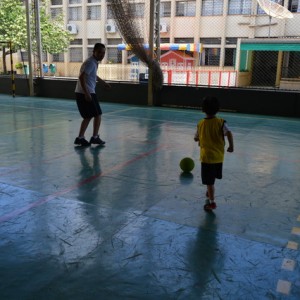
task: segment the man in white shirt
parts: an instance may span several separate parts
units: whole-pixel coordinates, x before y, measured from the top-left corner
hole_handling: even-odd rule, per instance
[[[100,128],[102,111],[96,95],[96,85],[97,81],[102,83],[105,87],[110,88],[110,85],[103,80],[97,76],[98,63],[104,59],[106,49],[104,44],[100,43],[95,43],[93,51],[93,55],[84,61],[80,69],[80,74],[77,83],[75,91],[76,96],[76,100],[79,112],[83,119],[80,128],[78,137],[75,140],[73,144],[83,146],[88,146],[91,144],[105,145],[105,142],[99,138],[99,130]],[[88,126],[92,118],[94,118],[93,125],[93,135],[89,142],[85,139],[85,133]]]

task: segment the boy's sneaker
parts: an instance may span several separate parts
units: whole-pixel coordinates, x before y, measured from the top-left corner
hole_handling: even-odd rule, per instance
[[[84,146],[90,146],[90,144],[86,139],[77,137],[74,142],[75,145]]]
[[[103,145],[105,144],[105,141],[101,140],[99,136],[99,135],[96,137],[91,137],[90,142],[90,144],[94,144]]]
[[[205,211],[212,211],[212,210],[217,208],[217,206],[215,202],[211,202],[208,200],[207,199],[206,203],[203,208],[204,208]]]

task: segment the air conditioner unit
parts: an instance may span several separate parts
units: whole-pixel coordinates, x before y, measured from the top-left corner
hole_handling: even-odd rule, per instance
[[[76,24],[67,24],[67,29],[69,32],[69,33],[73,34],[77,34],[78,30],[77,32],[77,28]]]
[[[105,27],[106,33],[115,33],[116,31],[116,26],[112,24],[106,24]]]
[[[163,33],[168,32],[168,25],[163,23],[161,24],[160,25],[160,32]]]

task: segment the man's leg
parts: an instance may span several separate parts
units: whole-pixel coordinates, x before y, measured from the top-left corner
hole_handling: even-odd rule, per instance
[[[99,135],[99,131],[101,123],[101,115],[97,115],[99,116],[94,117],[93,128],[93,136],[95,137]]]
[[[91,119],[92,118],[86,118],[82,120],[79,132],[79,136],[77,137],[83,138],[85,134],[87,128]]]

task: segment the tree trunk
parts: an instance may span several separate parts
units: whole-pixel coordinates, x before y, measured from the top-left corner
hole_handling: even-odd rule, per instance
[[[6,74],[7,74],[6,58],[6,47],[4,46],[2,46],[2,57],[3,69],[3,73]]]

